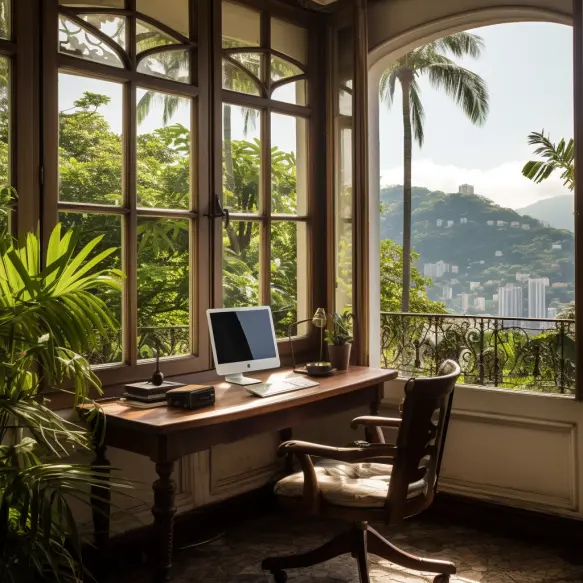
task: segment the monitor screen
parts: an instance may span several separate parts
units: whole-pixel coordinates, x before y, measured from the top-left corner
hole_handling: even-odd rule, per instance
[[[277,349],[272,329],[270,311],[266,309],[220,311],[210,313],[210,317],[216,352],[217,365],[273,358],[277,357]]]

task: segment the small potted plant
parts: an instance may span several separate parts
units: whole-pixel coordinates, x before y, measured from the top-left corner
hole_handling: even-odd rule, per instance
[[[349,311],[342,313],[333,313],[331,321],[331,329],[326,331],[326,339],[328,343],[328,355],[333,368],[342,371],[347,370],[349,364],[351,349],[353,338],[351,334],[352,320],[352,315]]]

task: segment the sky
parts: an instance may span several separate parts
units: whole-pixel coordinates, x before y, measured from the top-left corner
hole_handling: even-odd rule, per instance
[[[537,185],[523,177],[521,171],[524,163],[533,157],[526,138],[530,132],[545,130],[555,142],[564,137],[571,138],[573,133],[572,78],[572,27],[547,23],[511,23],[480,28],[473,31],[484,39],[485,50],[479,61],[469,58],[458,62],[486,79],[490,95],[490,114],[484,126],[474,127],[449,97],[432,89],[426,79],[421,78],[420,83],[425,113],[425,142],[422,149],[415,145],[413,151],[413,185],[448,192],[457,192],[458,185],[468,183],[475,186],[475,192],[485,196],[506,207],[520,208],[541,199],[569,193],[557,176]],[[383,102],[380,108],[380,160],[382,185],[402,184],[402,127],[400,94],[397,86],[396,97],[390,111]]]

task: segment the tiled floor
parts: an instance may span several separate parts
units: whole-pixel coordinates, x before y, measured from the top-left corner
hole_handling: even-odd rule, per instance
[[[583,580],[583,566],[572,565],[549,547],[532,545],[518,540],[500,537],[457,526],[441,526],[419,522],[408,522],[390,539],[401,548],[422,556],[440,558],[455,561],[459,575],[452,577],[451,582],[461,581],[465,583],[569,583]],[[271,579],[259,569],[263,557],[304,551],[314,548],[342,530],[345,525],[315,520],[291,522],[288,515],[278,515],[244,524],[214,542],[197,548],[182,550],[175,555],[173,582],[178,583],[268,583]],[[288,572],[290,583],[358,583],[358,576],[354,559],[346,555],[314,567]],[[402,569],[369,554],[372,582],[424,583],[432,581],[434,576]],[[388,534],[385,528],[375,525],[384,535]],[[141,578],[131,578],[132,581],[148,581]]]

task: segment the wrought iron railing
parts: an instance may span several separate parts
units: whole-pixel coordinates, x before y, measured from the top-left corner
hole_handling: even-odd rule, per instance
[[[189,354],[190,350],[190,333],[189,326],[180,325],[178,326],[150,327],[139,327],[138,332],[138,354],[141,359],[154,357],[158,348],[162,357]],[[112,332],[106,337],[99,335],[99,344],[88,357],[90,363],[95,365],[119,362],[123,359],[122,348],[122,336],[121,331]]]
[[[575,386],[575,328],[573,320],[543,320],[464,315],[397,313],[381,312],[381,362],[384,367],[396,369],[404,376],[425,375],[435,374],[441,362],[446,359],[452,359],[458,362],[463,370],[459,381],[468,384],[559,393],[573,393]]]

